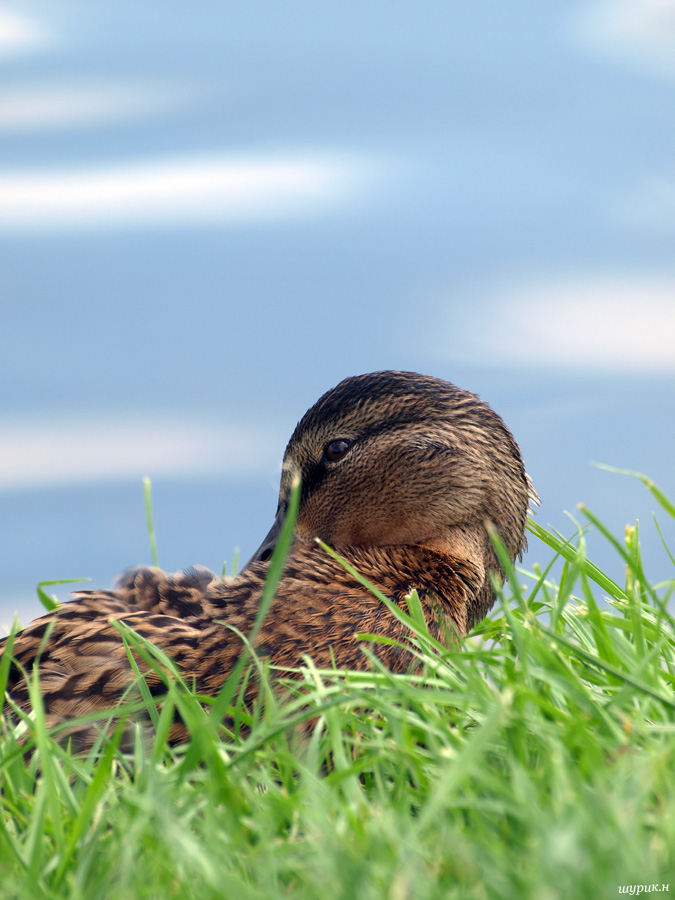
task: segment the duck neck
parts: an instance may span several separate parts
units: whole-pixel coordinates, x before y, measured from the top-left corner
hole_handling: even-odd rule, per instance
[[[472,528],[465,526],[449,528],[442,536],[423,542],[424,547],[443,555],[456,564],[470,567],[475,574],[471,599],[467,608],[467,631],[485,617],[494,604],[495,596],[490,576],[491,572],[503,581],[504,573],[484,525],[477,525]]]
[[[446,548],[423,545],[385,545],[364,549],[352,546],[339,548],[340,555],[355,568],[357,572],[390,597],[400,603],[411,590],[416,589],[424,605],[429,607],[434,619],[438,606],[444,618],[452,620],[461,635],[466,635],[473,620],[472,611],[479,597],[485,578],[485,570],[481,564],[476,565],[471,555],[447,553]]]

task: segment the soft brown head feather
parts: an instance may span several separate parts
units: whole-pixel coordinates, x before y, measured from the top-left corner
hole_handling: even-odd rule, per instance
[[[301,506],[296,527],[296,539],[306,543],[317,537],[335,546],[423,545],[450,555],[473,557],[474,564],[503,575],[486,533],[486,523],[493,524],[513,559],[525,548],[524,526],[532,493],[517,444],[499,416],[477,396],[440,379],[408,372],[385,371],[348,378],[322,396],[298,423],[285,451],[278,515],[283,518],[293,476],[299,472],[302,482]],[[471,624],[483,617],[495,600],[487,576],[468,618]],[[324,452],[330,443],[342,438],[351,446],[342,458],[332,462]]]

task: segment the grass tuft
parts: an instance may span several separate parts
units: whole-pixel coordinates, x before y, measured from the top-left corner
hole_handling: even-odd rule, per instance
[[[411,630],[423,675],[395,675],[383,668],[369,648],[377,636],[363,635],[363,650],[373,661],[368,673],[316,668],[309,657],[296,673],[272,671],[250,651],[216,698],[198,698],[162,654],[129,629],[119,625],[131,659],[142,658],[166,680],[167,700],[144,696],[155,739],[138,729],[131,750],[122,740],[121,726],[104,736],[84,758],[59,745],[47,727],[36,677],[31,675],[32,714],[0,723],[0,880],[2,898],[238,898],[256,900],[273,897],[369,900],[415,898],[498,898],[615,897],[624,886],[675,885],[675,623],[668,607],[675,580],[655,586],[644,569],[638,526],[614,536],[591,511],[581,507],[582,522],[571,539],[529,521],[528,528],[549,561],[529,572],[504,561],[506,578],[493,613],[459,647],[450,639],[444,647],[429,635],[414,593],[406,610],[391,608]],[[587,534],[596,533],[612,547],[626,575],[620,585],[587,557]],[[289,529],[280,538],[256,628],[272,600],[290,537]],[[176,708],[193,735],[188,745],[170,747],[166,737]],[[263,686],[252,708],[244,708],[242,684],[254,673]],[[667,516],[675,518],[675,507],[647,478],[643,481]],[[272,678],[288,679],[288,695],[271,690]],[[235,724],[227,731],[219,724],[228,715]],[[8,673],[0,662],[0,687]]]

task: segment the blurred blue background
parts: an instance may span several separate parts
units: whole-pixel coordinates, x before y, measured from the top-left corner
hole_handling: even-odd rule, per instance
[[[30,2],[0,5],[0,620],[6,626],[16,610],[24,623],[40,611],[34,585],[44,579],[86,576],[105,587],[122,567],[149,560],[141,477],[152,475],[160,561],[169,570],[199,562],[218,570],[238,545],[245,560],[267,531],[274,513],[281,455],[295,422],[319,395],[347,375],[385,368],[417,370],[451,380],[488,400],[514,431],[543,502],[537,519],[572,534],[566,512],[582,500],[616,530],[639,517],[654,577],[672,573],[651,519],[656,504],[635,481],[591,467],[591,460],[644,471],[675,496],[675,115],[675,0],[546,3],[454,2],[222,2],[214,4],[118,0],[113,4]],[[616,557],[597,539],[590,552],[618,581],[624,577]],[[528,564],[550,556],[532,540]],[[660,516],[672,552],[673,526]]]

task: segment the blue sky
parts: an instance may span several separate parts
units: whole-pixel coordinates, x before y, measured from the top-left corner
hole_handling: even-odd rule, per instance
[[[503,415],[519,441],[543,502],[540,519],[570,530],[564,511],[584,500],[616,527],[639,516],[648,528],[653,504],[635,484],[590,467],[590,459],[646,471],[673,494],[675,371],[675,0],[629,0],[595,3],[305,2],[90,4],[52,1],[0,5],[0,378],[0,614],[35,615],[34,586],[40,579],[87,575],[103,586],[125,565],[147,560],[140,481],[146,473],[154,478],[161,561],[168,569],[201,562],[216,568],[237,544],[246,557],[269,527],[284,442],[306,407],[343,376],[383,368],[413,369],[444,377],[482,395]]]

